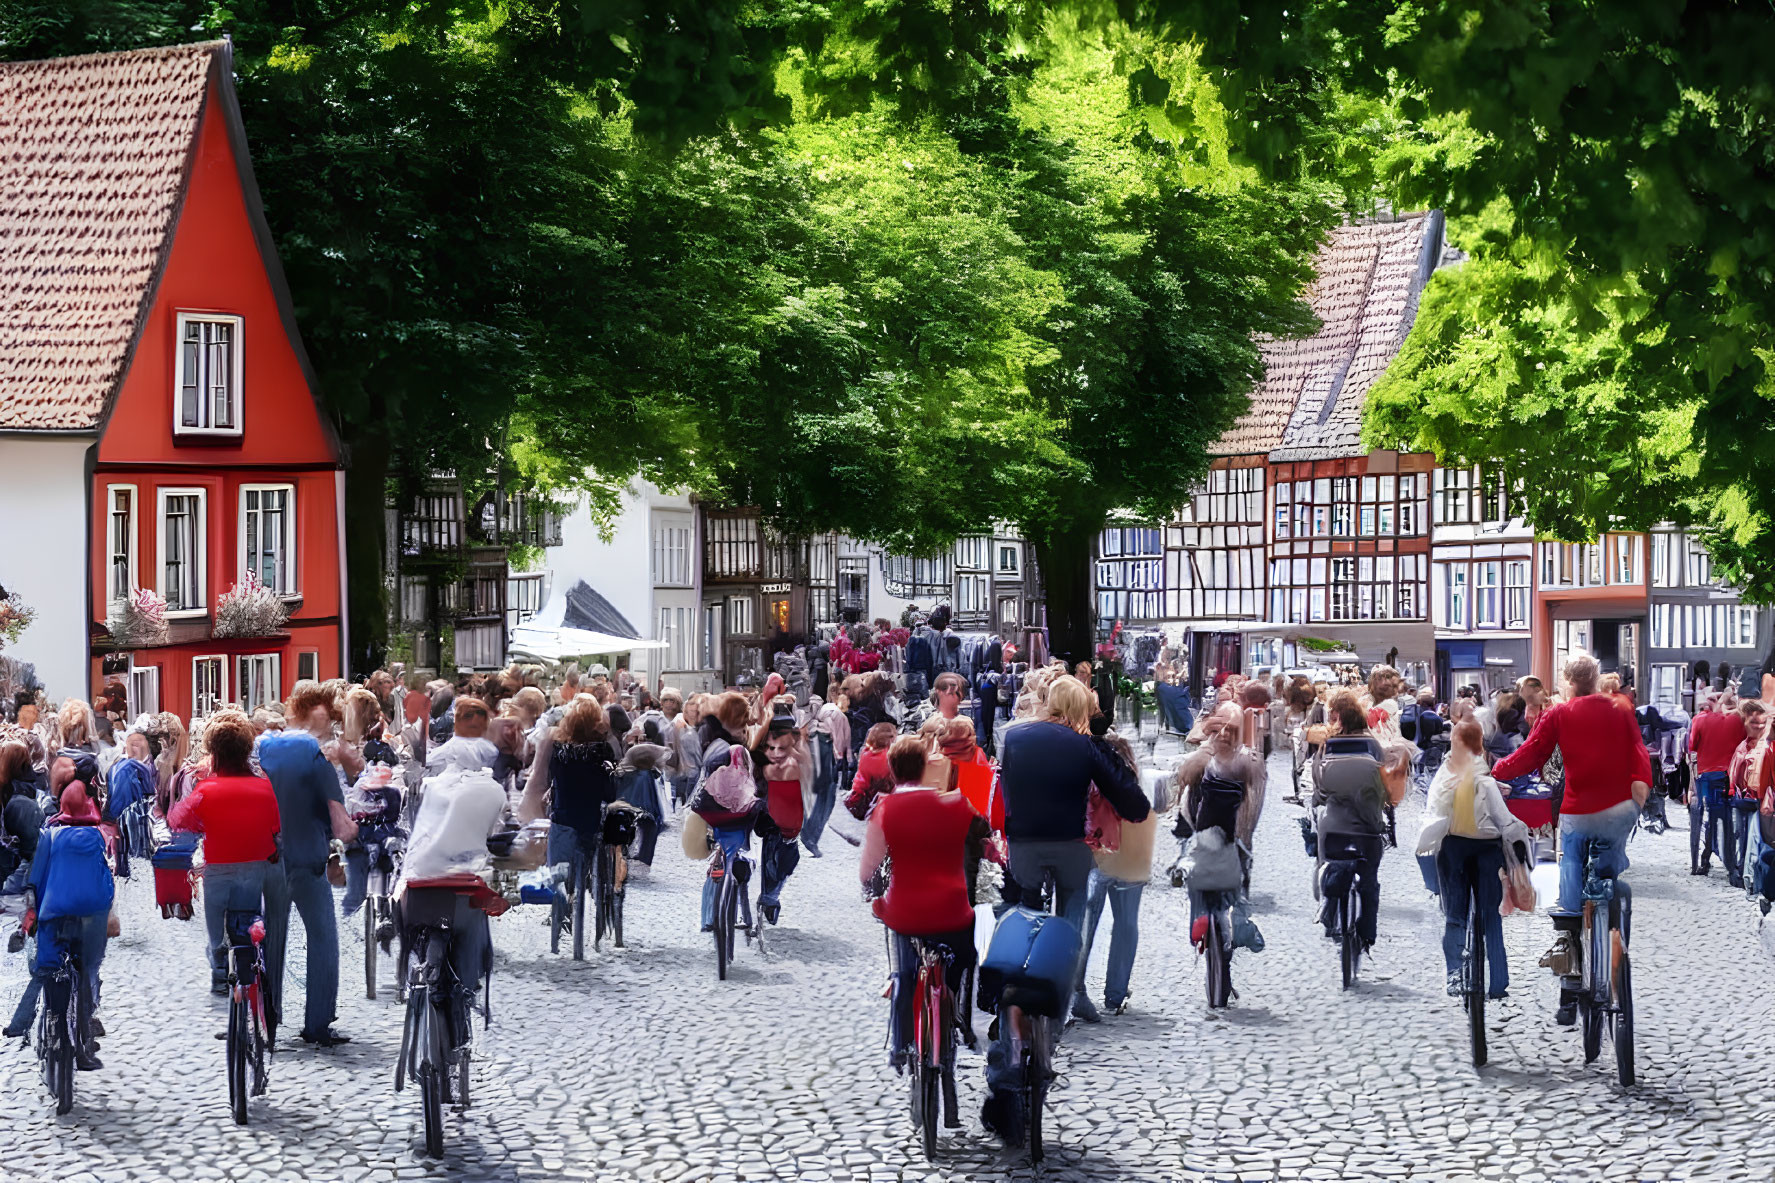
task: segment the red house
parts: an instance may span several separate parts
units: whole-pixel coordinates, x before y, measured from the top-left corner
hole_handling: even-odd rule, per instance
[[[0,584],[38,614],[5,656],[33,663],[51,698],[92,694],[106,681],[128,685],[132,708],[202,715],[230,701],[249,708],[285,695],[295,679],[339,676],[345,644],[341,453],[301,342],[253,176],[225,41],[0,66],[0,519]],[[250,573],[281,598],[289,619],[250,629],[218,627],[217,604]],[[141,588],[165,598],[165,628],[125,629],[123,608]]]

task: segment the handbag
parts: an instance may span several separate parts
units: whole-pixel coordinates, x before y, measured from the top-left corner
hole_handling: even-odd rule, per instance
[[[736,744],[731,747],[728,762],[716,768],[705,780],[704,789],[724,810],[741,814],[750,808],[756,796],[756,782],[753,775],[751,754],[745,747]]]
[[[1108,800],[1092,784],[1088,791],[1084,842],[1093,851],[1113,853],[1119,850],[1121,838],[1122,819]]]
[[[1503,897],[1499,909],[1500,915],[1506,917],[1517,913],[1532,914],[1537,902],[1529,867],[1518,855],[1513,842],[1500,840],[1504,858],[1504,867],[1499,871],[1503,889]]]
[[[1199,830],[1190,839],[1181,860],[1181,870],[1190,890],[1202,892],[1227,891],[1239,887],[1243,879],[1243,868],[1236,846],[1229,841],[1219,827],[1210,826]]]

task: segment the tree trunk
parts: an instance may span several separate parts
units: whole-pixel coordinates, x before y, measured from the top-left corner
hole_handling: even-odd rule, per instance
[[[388,609],[385,577],[387,477],[391,452],[386,423],[374,423],[347,444],[348,462],[345,484],[350,646],[347,675],[356,680],[379,668],[385,659],[388,640]]]
[[[1091,659],[1095,643],[1091,578],[1094,541],[1102,526],[1100,520],[1054,531],[1034,544],[1046,600],[1050,650],[1053,655],[1065,659],[1069,667],[1080,661]]]

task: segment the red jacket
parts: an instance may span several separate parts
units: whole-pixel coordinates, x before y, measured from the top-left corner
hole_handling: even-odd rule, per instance
[[[1696,773],[1701,774],[1730,771],[1734,754],[1746,738],[1742,717],[1736,713],[1725,714],[1709,710],[1695,718],[1690,728],[1689,749],[1697,755]]]
[[[961,795],[925,789],[909,789],[880,798],[870,823],[880,829],[893,865],[888,890],[873,906],[877,916],[892,930],[907,935],[933,935],[973,929],[974,912],[969,900],[966,870],[967,843],[971,827],[985,824]]]
[[[1632,781],[1652,783],[1648,754],[1633,716],[1620,709],[1609,695],[1590,694],[1544,709],[1522,746],[1496,763],[1491,774],[1501,782],[1541,769],[1557,747],[1563,756],[1566,780],[1561,812],[1575,814],[1596,813],[1630,799]]]

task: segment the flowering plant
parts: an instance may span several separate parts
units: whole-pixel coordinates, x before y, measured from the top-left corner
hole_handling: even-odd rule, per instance
[[[213,633],[217,638],[262,636],[276,631],[287,619],[287,609],[278,594],[265,586],[254,572],[249,571],[241,581],[220,596],[217,603]]]
[[[15,642],[35,618],[35,610],[27,606],[17,593],[8,594],[0,587],[0,648],[7,642]]]
[[[123,601],[116,617],[108,622],[108,628],[114,640],[123,645],[137,645],[155,643],[165,638],[167,626],[166,616],[167,604],[164,598],[150,588],[135,588]]]
[[[911,635],[910,629],[902,627],[887,630],[879,635],[877,639],[877,646],[903,647],[908,643]]]

